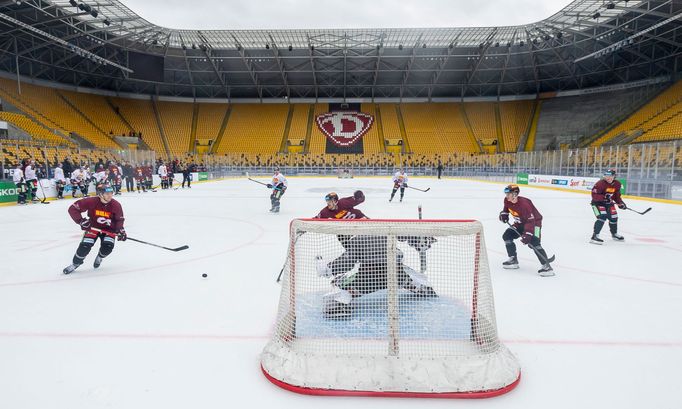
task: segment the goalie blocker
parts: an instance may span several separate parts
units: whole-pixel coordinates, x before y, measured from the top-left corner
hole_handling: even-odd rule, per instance
[[[466,398],[495,396],[512,390],[521,379],[518,361],[498,339],[488,263],[481,223],[475,221],[409,220],[325,220],[299,219],[291,222],[289,254],[284,273],[275,333],[263,351],[261,365],[265,376],[275,384],[289,390],[305,394]],[[425,269],[418,273],[423,254],[426,260]],[[340,243],[338,235],[351,237]]]

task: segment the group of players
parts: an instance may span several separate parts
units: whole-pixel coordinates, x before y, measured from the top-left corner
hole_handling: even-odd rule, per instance
[[[330,278],[333,290],[324,296],[324,315],[331,319],[346,319],[351,316],[351,299],[387,288],[387,266],[388,242],[386,237],[369,235],[338,235],[337,238],[344,250],[342,254],[329,262],[317,256],[316,269],[320,277]],[[116,238],[121,241],[127,238],[123,225],[124,219],[122,207],[113,197],[117,190],[106,183],[99,183],[97,187],[97,197],[83,198],[70,206],[69,213],[72,219],[85,232],[70,265],[63,269],[63,274],[69,274],[79,267],[98,239],[101,243],[93,267],[98,268],[103,260],[113,249]],[[508,269],[519,269],[516,246],[514,241],[518,239],[533,250],[541,264],[538,274],[543,277],[555,276],[548,256],[541,243],[542,216],[530,199],[520,196],[520,187],[514,184],[504,187],[503,207],[499,214],[499,220],[509,226],[502,236],[509,258],[501,267]],[[604,224],[608,219],[610,232],[614,241],[623,241],[624,237],[618,233],[617,208],[623,209],[627,208],[620,195],[621,185],[615,178],[615,170],[607,170],[603,178],[593,186],[591,206],[596,217],[590,242],[596,244],[604,244],[599,235]],[[424,272],[426,253],[437,240],[433,237],[411,236],[399,236],[397,240],[406,243],[419,254],[422,268],[419,272],[405,264],[403,251],[398,249],[396,256],[397,284],[417,297],[438,297]],[[333,191],[324,197],[326,205],[314,218],[340,220],[369,219],[366,215],[356,207],[365,201],[364,193],[358,189],[352,196],[341,198]],[[279,212],[281,198],[288,186],[287,178],[276,167],[271,182],[265,185],[271,190],[271,212]],[[389,201],[393,199],[397,190],[401,189],[401,201],[407,184],[407,175],[402,168],[393,177],[394,186]],[[87,211],[87,218],[81,215]],[[357,271],[349,275],[358,266]]]
[[[136,188],[138,192],[156,191],[153,182],[154,166],[147,164],[134,166],[124,163],[97,164],[93,173],[86,164],[75,168],[67,174],[59,162],[53,170],[54,175],[53,180],[57,193],[57,199],[64,199],[64,192],[70,190],[73,199],[80,193],[83,198],[89,195],[90,185],[108,184],[113,190],[114,195],[120,195],[122,191],[122,186],[125,181],[127,192],[133,192]],[[39,179],[45,178],[37,168],[33,159],[27,159],[17,164],[13,172],[13,180],[18,192],[17,204],[22,205],[27,204],[27,200],[38,203],[39,199],[37,194]],[[174,166],[160,162],[156,170],[160,180],[160,188],[165,189],[172,189],[175,179]],[[182,170],[183,179],[181,183],[182,188],[191,188],[191,179],[192,165],[187,165]]]

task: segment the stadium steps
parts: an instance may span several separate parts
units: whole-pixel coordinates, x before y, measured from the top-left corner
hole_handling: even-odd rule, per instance
[[[71,138],[76,141],[76,142],[81,148],[90,149],[97,149],[97,146],[82,136],[74,132],[71,132],[70,135]]]
[[[285,126],[279,150],[280,153],[287,153],[287,144],[290,132],[292,119],[294,110],[293,104],[289,104]]]
[[[463,103],[459,105],[460,114],[466,127],[468,137],[473,147],[475,147],[478,153],[484,153],[484,151],[480,141],[475,137],[472,126],[470,122]]]
[[[496,146],[496,152],[498,153],[506,151],[505,146],[502,129],[502,123],[500,109],[500,105],[499,101],[494,104],[494,108],[496,124],[496,128],[497,140],[498,142]]]
[[[129,132],[135,132],[134,128],[126,118],[120,113],[120,109],[115,105],[114,104],[109,97],[105,97],[106,103],[110,106],[112,110],[119,118],[129,129]]]
[[[217,137],[210,149],[210,153],[215,153],[220,145],[222,141],[232,110],[232,105],[229,105],[224,115]]]
[[[171,153],[165,132],[162,123],[157,103],[156,98],[152,97],[151,99],[152,107],[157,125],[160,133],[167,157],[169,160],[171,157]]]
[[[401,137],[403,141],[403,152],[411,152],[410,144],[408,139],[406,130],[404,120],[400,106],[400,104],[396,104],[395,106]]]
[[[532,119],[529,124],[529,126],[526,133],[522,139],[519,144],[518,151],[531,151],[534,149],[542,104],[542,100],[536,99],[533,108]]]
[[[629,118],[643,109],[649,104],[653,102],[659,97],[663,96],[674,84],[672,86],[657,88],[650,92],[636,104],[630,107],[630,109],[621,111],[608,126],[603,128],[592,136],[584,139],[579,143],[579,147],[588,147],[596,143],[600,139],[602,138]]]
[[[190,139],[188,148],[186,152],[194,152],[195,150],[198,116],[199,106],[196,102],[193,105],[193,114],[191,128]]]
[[[89,123],[106,138],[113,142],[115,144],[123,149],[127,149],[127,146],[122,146],[119,142],[112,138],[102,129],[86,115],[73,103],[65,96],[61,92],[57,91],[56,94],[73,110],[87,122]],[[88,142],[94,149],[95,143]],[[86,139],[79,135],[78,135],[82,139]]]
[[[304,152],[306,155],[309,151],[309,148],[311,139],[313,123],[315,119],[315,104],[311,104],[309,107],[308,118],[306,133],[304,144]]]
[[[4,102],[8,102],[23,114],[53,133],[64,139],[67,144],[76,144],[65,131],[60,128],[59,125],[35,109],[18,97],[16,98],[10,93],[5,91],[1,86],[0,89],[0,94],[3,98]]]
[[[384,153],[386,153],[386,145],[383,127],[379,105],[376,104],[374,105],[375,109],[374,113],[375,119],[375,126],[377,126],[377,133],[380,140],[381,145],[383,154]]]

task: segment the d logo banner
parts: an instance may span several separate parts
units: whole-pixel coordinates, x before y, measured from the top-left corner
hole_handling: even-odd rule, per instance
[[[326,135],[329,140],[339,147],[348,147],[354,145],[362,136],[368,132],[374,120],[372,116],[368,114],[357,112],[332,112],[323,114],[317,116],[316,121],[318,127],[322,133]]]

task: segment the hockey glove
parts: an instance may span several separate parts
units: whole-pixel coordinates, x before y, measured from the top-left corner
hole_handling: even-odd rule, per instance
[[[266,187],[270,189],[274,188],[273,187],[273,185],[271,184],[267,184]]]
[[[86,231],[90,229],[91,225],[91,221],[87,218],[83,218],[79,223],[80,226],[83,231]]]
[[[525,232],[521,237],[521,242],[524,244],[530,244],[533,238],[533,236],[531,233]]]
[[[360,190],[358,190],[354,192],[354,199],[359,202],[364,202],[365,198],[364,193]]]
[[[618,208],[619,208],[623,210],[627,209],[626,203],[622,202],[618,204]]]
[[[408,188],[408,187],[407,183],[403,183],[401,187],[404,188]]]
[[[505,212],[500,212],[499,216],[499,220],[503,223],[508,223],[509,219],[509,213]]]
[[[127,235],[124,229],[122,228],[118,231],[117,237],[119,241],[124,241],[127,239]]]

